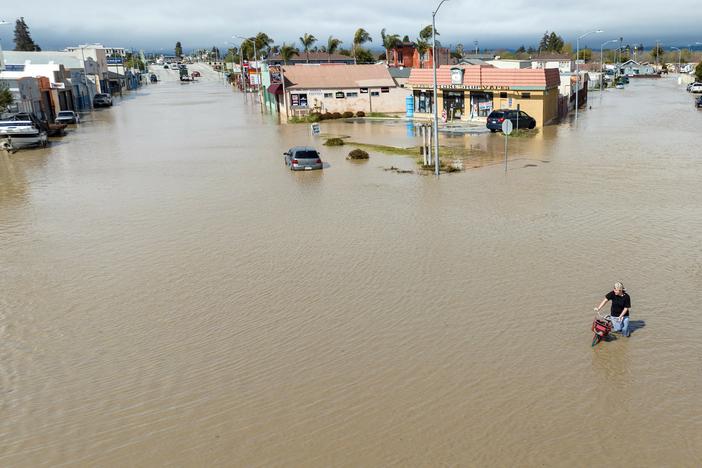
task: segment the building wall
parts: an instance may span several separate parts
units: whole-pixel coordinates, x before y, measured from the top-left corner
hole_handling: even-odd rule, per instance
[[[492,93],[492,110],[503,109],[517,109],[517,106],[536,120],[537,128],[555,122],[558,118],[558,101],[559,93],[557,87],[547,90],[510,90],[504,91],[494,90],[463,90],[464,107],[460,121],[475,121],[482,122],[487,119],[483,116],[472,116],[470,107],[471,93],[477,94],[487,92]],[[444,93],[440,89],[438,103],[439,115],[443,115],[444,105]],[[433,113],[422,113],[415,111],[414,119],[433,119]],[[523,93],[528,93],[529,97],[524,97]],[[451,120],[448,114],[446,119]]]
[[[557,60],[536,60],[532,61],[532,68],[536,69],[543,68],[558,68],[561,73],[565,73],[572,72],[574,69],[572,60]]]
[[[323,112],[355,112],[362,111],[367,113],[372,112],[385,112],[389,113],[404,112],[406,96],[410,95],[410,91],[404,88],[389,87],[387,93],[381,92],[381,88],[369,88],[367,93],[361,93],[360,88],[336,89],[323,89],[310,90],[298,89],[286,90],[287,96],[287,103],[290,107],[290,115],[304,114],[316,110]],[[307,94],[307,107],[293,106],[293,94]],[[344,93],[344,98],[336,98],[337,93]],[[356,93],[356,96],[348,96],[348,93]],[[378,92],[377,96],[370,94]]]
[[[86,73],[91,80],[95,83],[96,87],[100,93],[109,93],[108,76],[107,54],[105,49],[88,47],[82,49],[78,48],[71,51],[74,57],[82,61],[85,61],[84,65]]]
[[[499,59],[489,60],[485,62],[497,68],[504,69],[523,69],[532,68],[532,62],[525,60]]]

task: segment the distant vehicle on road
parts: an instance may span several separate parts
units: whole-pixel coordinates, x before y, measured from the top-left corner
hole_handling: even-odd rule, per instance
[[[63,111],[59,111],[55,119],[55,123],[66,124],[76,124],[80,122],[80,118],[78,114],[71,110],[65,110]]]
[[[99,93],[94,96],[93,102],[93,106],[96,107],[111,107],[113,104],[111,96],[109,94]]]
[[[196,70],[192,72],[192,77],[201,77],[201,75],[199,71]]]
[[[533,129],[536,125],[536,120],[523,111],[520,111],[508,109],[499,109],[491,112],[487,119],[486,127],[493,133],[502,130],[502,123],[506,120],[511,120],[514,129],[521,128]]]
[[[284,153],[284,163],[293,171],[306,170],[323,169],[323,164],[319,154],[315,148],[299,146],[290,148],[287,152]]]
[[[691,84],[689,91],[692,93],[702,93],[702,83],[698,82]]]
[[[702,108],[702,96],[699,96],[695,101],[695,107],[699,109]]]
[[[158,82],[158,78],[157,75],[152,73],[150,76],[150,81],[151,83],[155,83]]]
[[[179,75],[180,81],[191,81],[192,79],[189,75],[187,68],[188,67],[182,66],[181,66],[179,71]]]
[[[169,69],[169,65],[167,64],[162,68],[167,69]]]

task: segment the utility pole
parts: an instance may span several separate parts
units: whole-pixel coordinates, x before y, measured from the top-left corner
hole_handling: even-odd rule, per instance
[[[671,49],[674,50],[678,50],[679,54],[678,64],[678,68],[677,70],[680,75],[681,69],[681,49],[676,47],[671,46]]]
[[[439,176],[440,171],[439,152],[438,129],[438,97],[437,74],[437,68],[435,30],[435,17],[443,3],[448,0],[441,0],[441,1],[434,12],[432,12],[432,56],[433,78],[433,96],[434,104],[433,102],[434,118],[434,133],[435,165],[435,175]]]

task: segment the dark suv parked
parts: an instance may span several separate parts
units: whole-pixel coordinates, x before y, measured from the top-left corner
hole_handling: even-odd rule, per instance
[[[501,131],[504,120],[507,119],[511,120],[514,129],[520,128],[525,129],[523,128],[533,129],[536,125],[536,120],[523,111],[521,111],[506,109],[499,109],[491,112],[488,116],[486,126],[492,132]]]

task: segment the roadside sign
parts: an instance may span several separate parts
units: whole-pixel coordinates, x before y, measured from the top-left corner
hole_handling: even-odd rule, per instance
[[[585,64],[585,60],[583,59],[578,59],[577,61],[576,59],[576,64],[581,65]]]
[[[314,123],[312,124],[311,125],[311,131],[313,136],[315,136],[320,135],[321,131],[320,124],[318,123]]]
[[[511,121],[507,119],[503,121],[502,126],[502,132],[506,135],[510,135],[513,130],[513,125]]]

